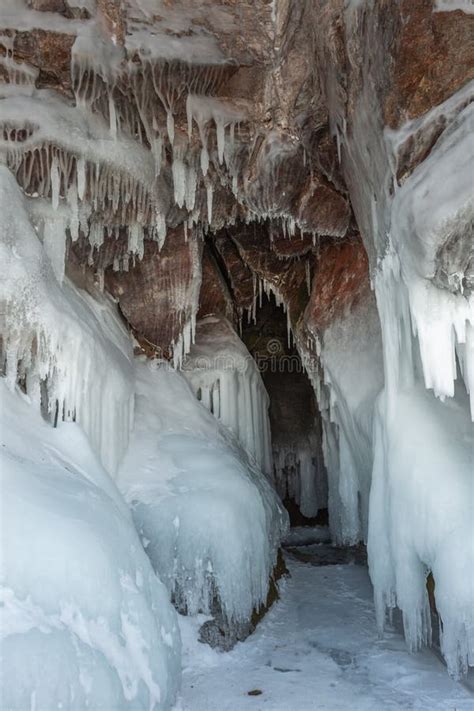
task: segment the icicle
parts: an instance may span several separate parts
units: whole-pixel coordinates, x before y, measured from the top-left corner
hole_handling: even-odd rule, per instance
[[[79,217],[78,196],[76,183],[77,182],[73,181],[70,186],[67,193],[67,201],[71,209],[71,216],[69,224],[70,234],[71,232],[71,238],[73,242],[77,241],[79,234]]]
[[[79,200],[83,200],[84,199],[86,183],[86,178],[85,161],[82,155],[77,161],[77,189]]]
[[[57,210],[59,205],[60,183],[60,177],[58,157],[54,154],[51,165],[51,180],[52,202],[53,209]]]
[[[186,206],[189,211],[193,211],[195,206],[195,201],[197,181],[197,175],[196,170],[193,165],[188,165],[186,172],[186,181],[185,198],[185,202]]]
[[[203,176],[206,176],[209,168],[209,155],[207,147],[208,146],[203,144],[201,151],[200,161],[202,173],[203,173]]]
[[[167,132],[170,144],[173,146],[175,133],[174,118],[171,110],[167,110],[167,121],[166,119]]]
[[[117,117],[115,105],[113,97],[113,89],[109,89],[108,95],[109,115],[110,133],[112,138],[116,141],[117,135]]]
[[[184,240],[186,244],[188,241],[188,232],[187,223],[185,219],[183,223],[184,235]]]
[[[176,205],[180,208],[184,205],[186,190],[186,168],[181,155],[178,155],[178,150],[175,148],[173,152],[172,172],[174,187],[174,197]]]
[[[159,250],[163,247],[166,237],[167,232],[165,216],[161,213],[157,211],[156,218],[156,225],[158,240]]]
[[[101,247],[103,243],[104,239],[104,229],[102,223],[94,222],[91,226],[89,234],[89,242],[92,248],[92,249],[97,248],[97,249]]]
[[[306,278],[306,283],[308,294],[309,296],[311,293],[311,269],[309,260],[306,260],[305,264]]]
[[[206,186],[207,196],[207,202],[208,222],[210,226],[212,223],[212,219],[213,197],[213,185],[211,181],[208,181]]]
[[[222,120],[216,119],[215,124],[216,122],[216,131],[217,141],[218,155],[219,165],[223,163],[225,144],[225,126]]]
[[[128,248],[129,252],[133,254],[137,254],[140,260],[143,258],[144,248],[144,237],[143,228],[137,223],[133,223],[129,229]]]

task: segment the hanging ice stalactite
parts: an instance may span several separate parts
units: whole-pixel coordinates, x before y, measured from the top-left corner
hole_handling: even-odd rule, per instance
[[[143,228],[137,223],[133,223],[129,228],[128,249],[131,254],[136,254],[140,260],[143,258],[144,250],[144,237]]]
[[[60,182],[59,161],[55,152],[53,155],[51,166],[51,185],[52,205],[54,210],[57,210],[59,205],[60,189]]]
[[[207,210],[208,224],[211,225],[212,223],[213,195],[213,184],[211,180],[208,180],[206,184],[207,202]]]
[[[184,154],[185,146],[179,145],[177,140],[173,150],[172,172],[174,189],[174,199],[176,204],[180,209],[184,204],[186,195],[187,171],[185,166],[183,152]]]
[[[186,170],[185,202],[187,210],[191,212],[194,210],[195,205],[197,182],[197,171],[192,163],[187,165]]]
[[[113,95],[113,86],[108,91],[108,102],[109,114],[110,132],[112,139],[116,140],[117,136],[117,117]]]
[[[77,160],[77,187],[78,197],[81,201],[85,198],[86,178],[86,171],[85,160],[83,156],[80,156]]]
[[[226,152],[226,126],[230,126],[229,130],[232,150],[234,149],[234,129],[235,125],[247,119],[247,108],[238,107],[231,102],[213,97],[194,94],[189,94],[187,98],[186,107],[189,139],[191,140],[193,120],[197,123],[201,144],[201,168],[204,176],[207,175],[210,160],[208,143],[210,123],[214,123],[216,133],[217,155],[218,164],[222,165],[225,157],[227,163],[231,163],[232,157]]]

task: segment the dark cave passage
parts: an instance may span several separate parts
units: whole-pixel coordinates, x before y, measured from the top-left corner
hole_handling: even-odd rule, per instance
[[[322,424],[314,392],[294,342],[292,334],[288,330],[288,320],[282,306],[277,306],[275,296],[263,294],[254,319],[244,323],[242,329],[242,339],[257,364],[270,399],[269,411],[272,443],[274,481],[278,492],[289,514],[291,526],[328,525],[327,501],[327,477],[322,451]]]

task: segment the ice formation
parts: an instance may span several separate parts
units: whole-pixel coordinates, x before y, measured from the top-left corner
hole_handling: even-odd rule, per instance
[[[383,385],[383,365],[380,327],[374,299],[369,292],[329,326],[324,333],[321,344],[317,333],[312,334],[319,344],[319,368],[309,367],[309,375],[316,390],[323,423],[323,450],[328,479],[328,504],[331,533],[335,541],[341,544],[353,544],[367,539],[369,497],[373,456],[372,449],[372,422],[375,400]]]
[[[253,609],[259,607],[265,600],[280,540],[287,527],[287,517],[270,485],[259,469],[250,462],[236,440],[196,398],[182,374],[171,369],[164,361],[138,363],[135,425],[130,445],[119,471],[118,484],[132,510],[136,526],[155,569],[168,588],[177,605],[191,614],[211,611],[216,600],[229,623],[249,620]]]
[[[269,398],[254,360],[228,321],[212,317],[208,317],[197,323],[196,340],[184,362],[183,372],[197,397],[214,416],[230,429],[249,455],[266,475],[271,477],[273,463],[272,458],[270,425],[268,412]]]
[[[472,233],[474,221],[474,198],[472,194],[472,158],[474,154],[474,138],[472,134],[474,107],[471,102],[450,119],[449,129],[442,133],[431,153],[414,171],[396,192],[391,213],[391,245],[400,262],[400,276],[407,289],[408,303],[414,331],[417,337],[425,385],[442,399],[454,396],[454,385],[458,372],[456,356],[460,365],[460,376],[464,381],[468,392],[474,398],[474,296],[467,272],[470,260],[473,256]],[[442,251],[457,234],[467,245],[466,258],[459,260],[454,257],[454,264],[442,264],[444,274],[438,275],[437,270]],[[474,90],[473,83],[432,113],[449,115],[454,108],[462,106]],[[420,127],[415,123],[404,127],[400,135],[389,133],[388,138],[395,153],[402,139]],[[448,181],[439,181],[439,173],[450,176]],[[432,122],[436,116],[430,115],[423,120]],[[443,289],[435,280],[443,277]],[[474,399],[470,409],[474,420]]]
[[[298,505],[302,515],[309,518],[316,516],[319,510],[327,507],[327,501],[328,497],[325,464],[321,456],[321,446],[315,431],[302,440],[273,448],[274,476],[276,489],[283,500],[288,497]]]
[[[12,389],[19,379],[24,381],[26,392],[33,401],[47,412],[52,421],[74,420],[82,426],[107,470],[113,475],[127,445],[133,410],[133,372],[131,362],[131,343],[128,335],[115,312],[115,307],[109,298],[94,299],[85,292],[77,290],[67,279],[61,287],[54,275],[48,253],[55,265],[58,252],[61,259],[64,253],[64,225],[60,224],[59,233],[53,235],[53,244],[45,234],[46,245],[42,245],[30,219],[24,200],[12,174],[5,166],[0,166],[0,202],[2,218],[0,229],[0,248],[3,276],[0,285],[0,300],[2,307],[2,355],[8,383]]]
[[[407,641],[412,650],[431,640],[431,625],[425,581],[429,571],[434,575],[436,606],[440,616],[441,648],[451,674],[458,677],[473,663],[472,548],[467,542],[474,540],[472,505],[474,435],[469,413],[469,391],[472,397],[473,344],[473,297],[466,268],[472,248],[473,201],[470,187],[473,141],[469,126],[472,121],[472,108],[464,102],[472,87],[468,87],[419,120],[406,124],[398,134],[386,133],[388,156],[395,165],[398,145],[410,135],[443,115],[450,119],[428,156],[396,190],[393,202],[388,196],[382,201],[389,216],[389,245],[376,274],[375,287],[382,331],[385,378],[385,388],[377,403],[374,434],[374,460],[368,540],[370,571],[374,585],[379,627],[383,629],[386,609],[396,605],[402,610]],[[439,266],[447,249],[446,268],[440,276]],[[457,237],[459,250],[450,250],[450,239]],[[455,270],[449,269],[451,259]]]
[[[155,575],[143,550],[126,506],[114,484],[100,464],[81,428],[73,422],[56,429],[42,419],[30,397],[17,390],[9,391],[3,377],[0,381],[1,400],[0,427],[2,435],[1,459],[2,529],[9,541],[2,551],[0,597],[1,661],[2,677],[0,682],[2,705],[8,709],[98,708],[109,709],[144,708],[156,711],[171,708],[180,684],[180,640],[176,617],[165,588]]]

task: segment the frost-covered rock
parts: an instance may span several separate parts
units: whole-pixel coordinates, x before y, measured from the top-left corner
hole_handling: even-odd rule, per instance
[[[55,429],[43,420],[28,397],[19,391],[11,392],[2,378],[0,382],[2,407],[0,414],[1,447],[2,533],[9,542],[2,549],[1,572],[1,695],[3,708],[22,710],[63,708],[74,709],[169,709],[173,702],[180,680],[180,639],[176,617],[165,588],[157,578],[143,550],[126,507],[117,489],[98,461],[80,427],[72,422]]]
[[[264,603],[280,540],[287,527],[287,516],[266,478],[249,460],[232,435],[196,399],[185,378],[162,361],[137,363],[137,386],[134,428],[130,445],[119,472],[118,484],[132,510],[135,523],[154,568],[168,588],[177,606],[191,614],[210,611],[216,599],[228,623],[248,620],[254,608]]]

